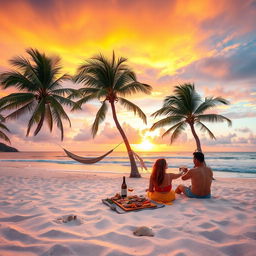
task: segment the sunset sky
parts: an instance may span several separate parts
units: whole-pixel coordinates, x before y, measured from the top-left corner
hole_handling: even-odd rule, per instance
[[[149,116],[161,107],[164,97],[172,94],[174,86],[186,82],[194,83],[201,96],[221,96],[231,101],[230,105],[216,108],[212,112],[221,114],[232,120],[234,125],[205,123],[215,135],[217,140],[212,140],[205,134],[197,130],[204,151],[256,151],[256,0],[222,0],[218,1],[196,0],[93,0],[89,1],[47,0],[14,0],[10,1],[0,0],[0,72],[10,69],[9,60],[16,55],[27,56],[25,51],[29,46],[49,55],[58,55],[62,58],[63,71],[73,75],[79,65],[86,59],[100,53],[110,57],[113,49],[117,56],[128,57],[128,64],[136,73],[140,82],[150,84],[153,88],[152,95],[135,95],[128,99],[140,106],[148,118],[148,124],[144,125],[140,119],[124,109],[117,103],[118,117],[134,149],[138,151],[148,150],[155,151],[194,151],[196,146],[190,130],[186,130],[174,144],[170,145],[170,137],[160,138],[165,130],[159,129],[152,133],[148,130],[156,120]],[[51,134],[47,126],[35,137],[31,135],[26,137],[28,115],[5,124],[12,131],[9,135],[13,146],[22,151],[55,151],[60,150],[56,143],[60,144],[71,150],[82,151],[92,150],[101,151],[107,150],[122,141],[113,121],[110,108],[105,122],[101,124],[98,135],[93,140],[90,129],[100,103],[93,102],[84,106],[83,111],[71,112],[67,110],[72,123],[71,129],[66,122],[64,142],[60,141],[60,133],[56,126]],[[15,89],[4,90],[0,88],[0,98],[7,95]],[[63,85],[67,87],[80,88],[70,82]],[[125,150],[123,144],[117,150]]]

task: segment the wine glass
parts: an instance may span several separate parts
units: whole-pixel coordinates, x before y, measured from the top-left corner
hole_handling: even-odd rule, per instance
[[[185,165],[183,165],[179,167],[179,170],[183,172],[184,174],[188,169],[189,168]]]
[[[132,192],[134,191],[134,188],[130,187],[129,186],[128,191],[130,196],[132,196]]]

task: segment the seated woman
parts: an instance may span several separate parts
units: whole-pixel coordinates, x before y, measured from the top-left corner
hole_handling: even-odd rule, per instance
[[[178,174],[170,173],[166,173],[166,170],[168,167],[167,163],[165,159],[157,159],[153,167],[151,176],[150,177],[148,192],[147,196],[152,200],[159,202],[168,203],[174,200],[175,200],[175,193],[172,189],[172,180],[178,178],[182,176],[182,171]]]

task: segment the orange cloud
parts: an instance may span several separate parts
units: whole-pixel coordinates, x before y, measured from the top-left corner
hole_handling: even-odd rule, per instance
[[[198,87],[208,95],[230,97],[237,103],[240,99],[249,99],[251,104],[255,98],[252,87],[255,83],[252,67],[253,60],[249,62],[243,59],[247,65],[242,66],[242,72],[247,71],[242,77],[251,78],[247,85],[241,82],[236,88],[244,88],[244,90],[234,90],[233,85],[225,82],[232,77],[239,77],[239,60],[256,47],[252,45],[248,52],[237,56],[233,62],[226,58],[224,62],[221,58],[243,47],[247,49],[247,44],[243,42],[255,31],[255,19],[253,1],[223,1],[199,0],[159,1],[141,0],[81,1],[56,0],[48,1],[11,0],[1,2],[0,14],[0,69],[10,68],[8,60],[17,55],[25,55],[25,49],[29,47],[37,48],[47,53],[60,55],[64,68],[63,72],[74,73],[77,67],[84,59],[101,52],[109,56],[114,49],[117,55],[127,57],[130,65],[138,75],[139,80],[154,86],[152,96],[136,95],[129,99],[139,105],[148,117],[148,126],[144,125],[140,120],[131,113],[118,108],[118,117],[121,123],[128,122],[132,127],[124,127],[131,135],[132,143],[140,143],[142,129],[148,129],[154,121],[149,115],[161,107],[164,96],[172,94],[173,86],[185,81],[214,85],[215,87]],[[84,110],[70,113],[72,128],[65,128],[67,136],[65,141],[70,144],[72,140],[82,129],[87,129],[93,122],[98,106],[90,103]],[[106,120],[110,123],[110,127],[102,126],[99,132],[104,131],[109,134],[114,126],[110,110]],[[0,98],[15,90],[11,89],[5,91],[0,89]],[[225,88],[215,85],[214,79],[219,79],[218,84],[223,85],[219,80],[224,79]],[[189,141],[183,141],[176,144],[176,149],[184,143],[190,146]],[[205,63],[199,61],[213,58],[215,62]],[[81,143],[77,141],[71,146],[80,147]],[[231,66],[236,68],[230,74]],[[16,141],[22,145],[20,137]],[[105,138],[105,143],[112,143]],[[104,137],[98,136],[97,141]],[[159,141],[158,144],[167,144]],[[78,88],[76,84],[71,87]]]
[[[140,64],[162,69],[164,73],[173,72],[178,68],[188,64],[205,54],[205,50],[197,47],[198,43],[206,38],[207,34],[201,33],[199,24],[205,19],[217,15],[220,11],[212,1],[180,1],[176,3],[169,1],[164,1],[159,4],[146,1],[130,1],[133,3],[114,1],[110,3],[100,1],[90,2],[78,1],[75,5],[67,1],[51,1],[51,8],[45,4],[41,9],[36,4],[26,1],[11,1],[5,3],[0,12],[0,20],[1,24],[0,33],[4,47],[8,50],[3,59],[8,59],[14,55],[23,53],[24,49],[30,46],[61,55],[66,68],[74,72],[76,65],[80,62],[82,57],[88,57],[100,51],[110,53],[114,48],[119,55],[125,53],[132,63]],[[10,12],[15,19],[10,19]]]

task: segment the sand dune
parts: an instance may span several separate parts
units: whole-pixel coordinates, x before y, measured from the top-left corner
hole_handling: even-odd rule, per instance
[[[67,256],[76,255],[100,255],[104,256],[133,255],[174,255],[178,256],[191,255],[207,255],[254,256],[256,249],[256,222],[255,218],[256,206],[256,179],[229,179],[219,178],[213,183],[212,194],[215,196],[211,199],[189,199],[179,195],[173,205],[155,210],[149,210],[124,214],[117,214],[101,202],[102,198],[110,197],[120,190],[121,180],[120,175],[114,174],[72,174],[64,171],[56,173],[52,171],[42,170],[38,171],[28,170],[24,173],[17,168],[8,167],[4,169],[1,166],[0,197],[0,255],[8,256],[13,255]],[[148,182],[148,175],[140,179],[127,179],[128,185],[134,188],[134,193],[143,195]],[[152,228],[155,237],[140,237],[134,236],[133,231],[140,226],[146,226]],[[67,221],[68,216],[77,216],[73,220]],[[174,186],[175,188],[180,181],[176,180]]]

